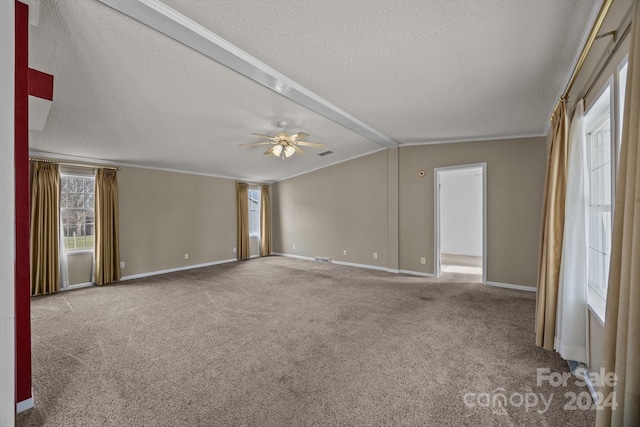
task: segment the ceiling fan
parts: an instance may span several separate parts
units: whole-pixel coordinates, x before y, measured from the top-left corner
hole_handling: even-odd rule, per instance
[[[323,147],[327,145],[323,143],[301,141],[305,138],[310,136],[302,131],[291,135],[284,131],[288,123],[285,121],[281,121],[277,124],[283,130],[274,136],[272,136],[256,133],[251,134],[270,140],[267,142],[263,142],[240,144],[240,146],[272,145],[264,154],[267,155],[271,154],[282,159],[290,157],[296,153],[303,155],[307,153],[300,147]]]

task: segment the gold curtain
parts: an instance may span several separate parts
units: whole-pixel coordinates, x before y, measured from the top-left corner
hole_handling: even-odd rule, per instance
[[[269,189],[269,185],[263,185],[261,191],[260,231],[261,235],[260,244],[260,256],[267,256],[271,254],[272,250],[271,225],[271,209]]]
[[[249,242],[249,232],[248,209],[248,183],[236,183],[237,203],[237,260],[244,260],[249,259],[250,255]]]
[[[95,245],[94,284],[103,285],[120,280],[119,223],[119,209],[118,194],[117,171],[112,169],[99,169],[96,174],[95,183]]]
[[[31,161],[31,186],[30,251],[31,295],[43,295],[58,292],[60,288],[59,250],[60,190],[59,164],[45,162]]]
[[[564,223],[566,179],[568,148],[568,131],[569,127],[565,101],[561,101],[552,117],[553,125],[552,139],[548,153],[546,174],[539,260],[536,311],[536,345],[552,351],[554,346],[557,305],[557,301]]]
[[[617,374],[617,384],[613,386],[604,385],[600,390],[605,399],[613,392],[618,406],[613,412],[607,405],[602,411],[597,411],[596,425],[600,427],[611,426],[640,426],[640,151],[638,147],[640,143],[640,24],[640,5],[636,0],[629,58],[621,148],[616,186],[615,206],[611,258],[604,333],[603,360],[605,372]]]

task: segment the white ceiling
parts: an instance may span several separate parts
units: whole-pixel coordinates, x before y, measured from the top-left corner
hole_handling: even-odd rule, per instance
[[[593,12],[601,3],[596,0],[479,0],[397,1],[381,0],[339,1],[281,0],[265,2],[242,0],[220,0],[213,2],[165,0],[164,3],[325,100],[330,105],[401,144],[467,140],[545,134],[548,118],[568,77]],[[274,181],[384,148],[376,142],[244,76],[96,0],[42,1],[38,26],[30,29],[30,67],[55,75],[53,106],[43,132],[31,132],[31,151],[135,165],[171,169],[260,181]],[[309,140],[327,143],[334,154],[322,157],[316,155],[324,149],[309,148],[306,155],[283,160],[261,154],[267,147],[238,147],[240,143],[258,142],[251,132],[274,134],[278,120],[289,121],[289,131],[310,133]]]

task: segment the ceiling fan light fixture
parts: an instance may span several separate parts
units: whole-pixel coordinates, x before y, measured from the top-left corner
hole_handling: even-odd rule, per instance
[[[284,154],[286,158],[291,157],[294,153],[295,155],[295,148],[292,146],[288,145],[284,147]]]
[[[265,141],[245,144],[239,144],[243,146],[269,145],[273,146],[263,153],[267,155],[271,154],[275,156],[283,159],[291,157],[295,154],[303,155],[307,153],[300,147],[323,147],[327,144],[321,143],[304,141],[302,140],[310,135],[304,132],[299,132],[291,135],[284,130],[288,123],[284,121],[280,121],[278,124],[282,130],[274,136],[267,135],[259,133],[253,133],[253,135],[258,136],[264,139],[268,140],[268,142]]]

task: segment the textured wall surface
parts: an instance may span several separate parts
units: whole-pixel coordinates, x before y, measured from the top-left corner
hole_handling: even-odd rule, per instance
[[[487,162],[488,232],[487,277],[489,281],[529,286],[536,285],[539,236],[545,166],[545,138],[526,138],[517,140],[505,140],[403,147],[399,148],[398,187],[398,246],[399,269],[434,274],[434,168]],[[338,260],[369,265],[396,268],[387,264],[388,236],[396,232],[388,230],[390,208],[388,182],[394,180],[388,175],[387,152],[381,152],[274,184],[274,251],[303,256],[325,256]],[[418,176],[419,169],[427,171],[424,178]],[[378,252],[378,259],[373,259],[372,252]],[[427,264],[419,263],[422,257],[426,258]]]
[[[273,184],[273,225],[274,251],[296,255],[311,257],[320,256],[342,261],[386,267],[387,231],[387,152],[380,152],[337,165],[315,172]],[[374,251],[378,254],[378,259],[373,258]],[[343,250],[348,250],[345,256]]]
[[[402,148],[400,152],[400,261],[401,269],[434,273],[434,168],[487,162],[487,226],[488,230],[487,281],[529,286],[536,285],[539,236],[546,156],[544,138],[528,138],[517,140],[505,140],[418,146]],[[426,178],[418,178],[417,170],[426,170]],[[419,265],[420,257],[427,257],[427,265]]]
[[[236,258],[232,248],[236,245],[236,220],[235,181],[204,176],[135,168],[123,168],[118,174],[120,205],[120,237],[121,259],[127,265],[121,273],[125,276]],[[184,258],[185,253],[189,253],[189,259]]]

